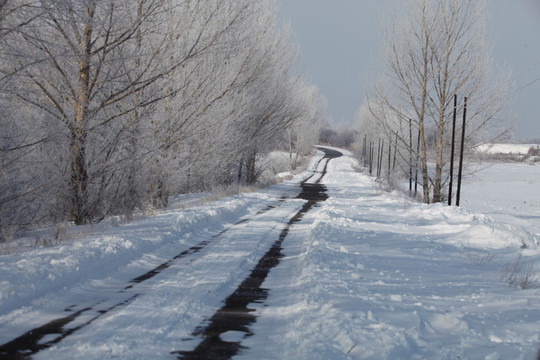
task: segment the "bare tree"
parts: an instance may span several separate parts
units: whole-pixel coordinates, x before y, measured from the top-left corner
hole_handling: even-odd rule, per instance
[[[484,1],[452,0],[443,2],[428,0],[410,0],[407,4],[403,17],[393,16],[386,38],[385,69],[386,79],[372,91],[367,102],[372,114],[379,122],[390,140],[397,136],[401,148],[420,160],[424,203],[443,201],[442,191],[445,183],[443,172],[446,165],[445,150],[448,146],[449,125],[452,114],[454,95],[467,96],[474,109],[468,118],[471,128],[467,128],[467,139],[469,143],[487,136],[496,137],[507,130],[503,126],[498,128],[501,113],[509,93],[508,77],[496,73],[491,65],[485,28]],[[432,175],[428,170],[428,164],[432,160],[436,166]],[[419,141],[413,140],[417,132]],[[433,195],[430,200],[430,187]]]
[[[213,91],[206,98],[212,100],[205,103],[196,114],[201,120],[200,124],[213,124],[209,127],[198,127],[194,132],[200,140],[190,139],[193,149],[206,158],[202,163],[208,165],[198,169],[190,165],[190,178],[198,177],[197,185],[206,182],[230,183],[235,181],[254,182],[258,175],[257,161],[260,154],[268,151],[290,125],[300,116],[301,100],[297,95],[300,80],[291,75],[290,68],[295,60],[296,52],[289,39],[288,31],[278,26],[276,19],[277,9],[265,2],[249,2],[249,6],[244,14],[242,22],[238,24],[237,31],[230,32],[224,47],[220,52],[213,55],[202,69],[202,74],[212,74],[208,81],[213,87],[197,87],[197,91],[208,89]]]
[[[132,171],[122,165],[127,155],[122,153],[126,147],[134,149],[133,137],[137,137],[138,123],[159,109],[159,103],[171,98],[181,91],[186,83],[174,83],[175,74],[184,66],[203,63],[205,54],[218,44],[232,24],[238,19],[240,13],[220,15],[222,11],[238,7],[231,2],[222,3],[217,1],[172,3],[159,0],[119,1],[92,1],[84,3],[67,0],[41,0],[38,6],[44,13],[39,21],[22,35],[26,45],[24,50],[40,62],[40,66],[28,68],[22,61],[18,66],[24,70],[25,89],[34,88],[32,92],[19,91],[22,100],[45,111],[63,130],[68,140],[62,145],[67,147],[69,164],[64,205],[69,211],[69,219],[77,224],[84,224],[101,217],[115,204],[114,198],[125,195],[121,184],[132,183]],[[176,128],[170,135],[178,134],[178,124],[187,123],[188,119],[175,120]],[[175,15],[184,15],[176,22],[169,19]],[[215,19],[222,19],[216,25]]]
[[[17,105],[13,91],[13,86],[17,81],[17,69],[13,65],[14,50],[17,36],[36,20],[38,15],[33,10],[36,1],[0,0],[0,240],[12,237],[14,233],[30,224],[39,216],[39,206],[34,201],[47,185],[41,181],[40,166],[32,166],[36,153],[36,147],[43,144],[47,137],[35,123],[23,121],[24,113]],[[39,114],[32,114],[39,119]]]
[[[318,105],[304,94],[306,85],[289,71],[297,53],[290,41],[288,30],[278,25],[275,6],[267,1],[237,0],[209,0],[187,1],[163,0],[87,0],[14,0],[0,3],[0,31],[15,27],[16,31],[3,32],[0,45],[9,44],[9,51],[0,53],[7,59],[0,66],[3,78],[0,105],[2,131],[1,136],[0,215],[10,212],[18,215],[8,222],[32,224],[37,217],[50,221],[68,220],[78,225],[98,221],[110,214],[128,214],[143,206],[167,207],[168,196],[186,191],[206,189],[214,185],[257,179],[257,155],[269,151],[291,126],[307,120]],[[5,194],[24,194],[25,200]],[[0,228],[4,228],[6,217],[2,215]],[[27,211],[12,211],[14,205]]]
[[[197,168],[223,135],[223,131],[216,136],[209,136],[210,132],[223,128],[223,119],[231,108],[232,95],[244,86],[247,70],[236,62],[237,57],[241,59],[245,45],[242,41],[244,25],[254,11],[252,2],[244,0],[230,1],[206,0],[191,2],[181,2],[173,7],[170,1],[166,20],[175,31],[168,33],[173,49],[169,57],[163,59],[165,63],[174,64],[180,62],[182,65],[169,74],[165,83],[160,82],[161,88],[156,90],[167,95],[163,102],[139,110],[140,114],[133,117],[139,119],[135,124],[138,128],[138,145],[146,156],[146,172],[139,171],[136,176],[143,180],[135,182],[148,185],[138,188],[139,197],[150,201],[153,206],[162,207],[167,205],[169,195],[187,190],[185,185],[195,178],[192,169]],[[133,163],[140,169],[141,155],[137,155]],[[140,125],[140,118],[144,116],[144,126]]]
[[[303,91],[299,94],[305,107],[303,115],[291,126],[287,129],[287,140],[288,144],[290,165],[293,170],[296,169],[298,156],[304,156],[309,154],[312,150],[313,145],[317,144],[319,140],[320,130],[326,109],[326,99],[323,98],[316,86],[304,84],[301,88]]]
[[[118,122],[131,111],[133,102],[128,100],[141,90],[157,81],[160,75],[156,70],[159,52],[164,46],[150,47],[145,66],[146,71],[136,74],[136,68],[130,62],[130,50],[136,42],[139,31],[153,31],[146,23],[161,12],[160,1],[146,1],[138,6],[124,2],[89,1],[85,3],[57,0],[42,0],[34,8],[40,14],[39,18],[19,36],[25,42],[20,51],[26,55],[15,64],[19,71],[20,86],[17,93],[20,100],[43,111],[64,137],[65,141],[58,144],[61,156],[58,160],[60,167],[64,158],[68,163],[63,205],[68,211],[69,219],[77,224],[88,223],[100,214],[106,191],[112,183],[110,173],[116,155],[115,148],[122,126]],[[60,147],[64,147],[69,155],[65,156]],[[146,98],[147,102],[156,101],[154,97]],[[145,13],[139,13],[137,8],[142,8]],[[139,56],[131,52],[134,59]],[[163,69],[161,74],[171,70]],[[30,66],[38,62],[40,66]]]

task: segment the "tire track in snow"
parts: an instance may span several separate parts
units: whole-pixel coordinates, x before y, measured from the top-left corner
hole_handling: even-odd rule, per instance
[[[281,246],[294,223],[300,221],[308,211],[318,203],[327,200],[326,187],[320,183],[326,172],[330,159],[342,156],[340,152],[324,148],[320,148],[326,154],[315,166],[316,170],[322,160],[326,160],[324,168],[319,178],[314,182],[308,182],[315,174],[307,178],[301,183],[302,192],[296,197],[307,201],[302,208],[289,220],[276,241],[260,260],[250,274],[229,297],[225,299],[224,304],[209,320],[207,325],[197,328],[192,335],[203,338],[202,342],[192,351],[175,351],[171,354],[177,354],[180,359],[229,359],[245,348],[241,343],[241,339],[254,335],[248,326],[255,322],[257,317],[253,314],[254,309],[249,308],[249,304],[264,302],[268,295],[268,289],[262,288],[263,283],[271,269],[277,266],[283,256]]]
[[[16,338],[0,346],[0,358],[13,359],[30,359],[32,355],[49,348],[75,332],[91,324],[96,320],[113,310],[128,305],[145,292],[135,292],[134,287],[154,277],[170,267],[178,261],[198,253],[211,243],[213,239],[217,238],[239,225],[245,224],[249,222],[286,202],[287,196],[283,195],[281,198],[259,211],[252,218],[245,218],[233,224],[216,234],[181,252],[172,258],[164,262],[145,273],[130,280],[128,284],[116,293],[120,295],[104,299],[87,306],[73,305],[64,310],[68,315],[57,318],[30,330]],[[317,161],[314,167],[314,173],[304,180],[303,184],[313,177],[324,157]],[[80,306],[80,310],[73,309]]]
[[[129,281],[128,285],[117,291],[118,296],[114,296],[86,306],[79,310],[72,310],[81,305],[73,305],[63,310],[71,314],[57,318],[30,330],[11,341],[0,346],[0,358],[13,359],[30,359],[32,355],[55,345],[73,333],[91,324],[96,320],[113,310],[127,305],[145,292],[135,292],[134,287],[156,276],[180,260],[200,252],[215,239],[239,225],[245,224],[253,220],[256,216],[264,214],[285,202],[287,198],[283,197],[277,201],[256,213],[255,217],[243,219],[233,224],[216,234],[183,251],[172,258],[162,263],[151,270]],[[90,317],[88,320],[76,323],[81,319]]]

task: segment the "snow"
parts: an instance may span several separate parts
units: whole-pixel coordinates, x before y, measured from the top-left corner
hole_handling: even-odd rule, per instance
[[[269,292],[265,302],[250,305],[258,319],[250,328],[251,334],[233,329],[220,335],[223,341],[240,342],[244,348],[235,359],[533,359],[540,347],[538,289],[518,289],[501,280],[501,270],[520,256],[536,263],[540,258],[538,243],[540,239],[540,179],[537,167],[521,164],[498,164],[480,174],[480,182],[464,184],[461,208],[414,203],[397,192],[383,192],[369,176],[354,172],[350,155],[330,160],[327,175],[322,179],[330,198],[319,203],[291,227],[283,244],[284,258],[270,272],[263,285]],[[302,207],[304,200],[294,198],[300,191],[298,182],[312,174],[308,171],[282,183],[259,191],[226,198],[188,209],[171,209],[133,223],[103,228],[56,246],[27,250],[0,257],[0,345],[50,321],[80,311],[82,315],[66,325],[64,330],[87,324],[58,342],[32,356],[36,359],[109,359],[176,359],[178,351],[190,351],[202,340],[192,333],[216,312],[281,233],[286,223]],[[129,282],[164,263],[168,264],[159,273],[140,283]],[[200,249],[171,262],[173,256],[204,243]],[[320,153],[311,161],[310,170],[322,171],[322,163],[315,169]],[[60,334],[50,334],[39,342],[54,341]]]
[[[462,203],[465,207],[490,217],[502,227],[518,226],[512,231],[519,231],[524,228],[540,237],[540,166],[521,163],[496,163],[481,172],[477,181],[467,180],[462,191]]]
[[[513,144],[499,143],[501,144],[495,143],[497,144],[484,144],[477,146],[477,150],[488,153],[493,154],[519,154],[524,155],[528,153],[531,148],[536,148],[540,147],[540,144]]]

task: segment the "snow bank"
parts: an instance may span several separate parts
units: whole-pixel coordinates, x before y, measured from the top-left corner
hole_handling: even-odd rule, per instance
[[[0,284],[0,317],[16,308],[30,305],[34,299],[66,289],[75,284],[94,281],[103,282],[110,276],[115,278],[115,282],[126,282],[186,249],[197,244],[201,239],[224,229],[247,215],[259,211],[275,200],[276,195],[270,190],[266,192],[250,193],[214,202],[210,205],[197,207],[191,209],[166,211],[146,219],[115,227],[111,227],[92,235],[50,247],[42,247],[20,253],[0,256],[0,270],[2,277]]]

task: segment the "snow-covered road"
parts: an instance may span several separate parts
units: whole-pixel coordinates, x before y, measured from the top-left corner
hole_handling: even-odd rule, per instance
[[[354,161],[349,155],[322,162],[323,152],[319,152],[308,171],[292,180],[255,193],[244,194],[186,210],[172,210],[129,224],[104,228],[62,245],[0,256],[0,358],[71,359],[160,359],[193,358],[207,354],[199,350],[213,337],[234,350],[228,355],[248,359],[481,359],[534,359],[540,344],[540,299],[537,288],[524,290],[510,287],[500,279],[501,270],[516,259],[536,261],[540,257],[537,245],[538,236],[526,227],[496,222],[491,218],[459,208],[414,203],[398,194],[379,190],[372,179],[353,170]],[[278,241],[279,261],[265,267],[264,282],[246,311],[237,311],[239,317],[250,317],[248,322],[213,325],[231,297]],[[315,173],[307,182],[325,184],[325,201],[315,200],[308,210],[299,183]],[[34,345],[17,354],[17,340],[26,335]]]

